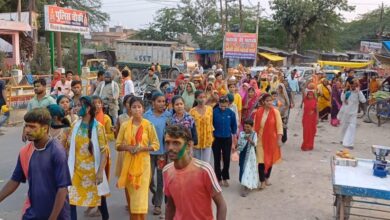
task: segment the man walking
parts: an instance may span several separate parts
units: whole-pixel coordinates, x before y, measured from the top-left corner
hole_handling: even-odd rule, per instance
[[[78,80],[73,80],[71,84],[71,88],[73,95],[72,99],[73,101],[73,106],[77,106],[79,103],[80,99],[82,96],[82,82]]]
[[[15,191],[19,186],[21,182],[24,183],[27,179],[29,187],[28,195],[23,208],[23,220],[49,219],[50,220],[70,220],[70,208],[67,196],[67,187],[71,185],[71,181],[67,163],[66,151],[58,140],[49,138],[49,129],[51,121],[51,117],[49,111],[45,108],[37,108],[29,112],[24,116],[25,126],[24,132],[27,138],[30,142],[24,147],[20,151],[16,167],[11,178],[0,192],[0,203]]]
[[[165,218],[167,220],[177,220],[200,219],[210,220],[214,219],[212,208],[212,199],[216,205],[216,209],[217,220],[225,220],[227,211],[226,203],[222,195],[222,190],[210,165],[207,163],[191,157],[191,133],[188,128],[181,125],[173,125],[166,128],[165,139],[165,146],[168,152],[169,157],[173,162],[165,166],[163,171],[164,183],[164,190],[167,200]]]
[[[71,91],[71,81],[68,81],[65,74],[61,74],[61,79],[55,84],[53,92],[50,94],[58,96],[63,95],[72,96]]]
[[[106,106],[107,104],[108,106],[108,113],[111,117],[113,122],[116,122],[118,117],[119,104],[118,101],[120,91],[119,86],[116,82],[112,80],[112,73],[108,71],[104,73],[104,81],[99,83],[94,93],[94,95],[100,96]]]
[[[55,99],[48,94],[46,94],[46,80],[43,78],[42,78],[35,80],[33,83],[35,96],[30,100],[27,106],[27,111],[29,111],[35,108],[46,107],[51,104],[56,104],[56,103]]]
[[[343,91],[341,96],[342,104],[338,117],[340,119],[341,123],[342,130],[341,134],[342,142],[343,146],[347,148],[353,149],[354,142],[356,131],[357,122],[357,118],[359,103],[365,103],[366,99],[361,91],[360,92],[358,81],[359,80],[355,79],[350,86],[350,90]]]
[[[218,180],[222,186],[228,187],[229,185],[228,181],[230,178],[229,170],[230,166],[230,160],[232,144],[232,136],[236,134],[237,128],[237,123],[235,114],[232,110],[228,108],[229,104],[229,100],[227,96],[222,96],[219,100],[219,105],[215,108],[213,112],[214,140],[212,147],[214,158],[214,169]],[[223,168],[221,172],[221,151],[222,152]]]

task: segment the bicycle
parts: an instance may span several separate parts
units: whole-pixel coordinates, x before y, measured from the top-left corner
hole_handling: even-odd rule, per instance
[[[390,99],[378,99],[376,100],[370,104],[367,111],[368,117],[369,120],[373,123],[378,124],[378,128],[379,127],[384,123],[390,119]]]

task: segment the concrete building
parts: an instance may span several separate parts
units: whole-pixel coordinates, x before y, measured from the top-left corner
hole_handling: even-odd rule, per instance
[[[106,48],[115,49],[115,42],[118,40],[124,40],[129,39],[129,38],[137,33],[137,31],[132,29],[127,29],[122,26],[117,26],[113,27],[103,26],[103,31],[99,32],[91,32],[91,39],[86,39],[86,43],[90,45],[93,45],[97,47],[102,47]]]

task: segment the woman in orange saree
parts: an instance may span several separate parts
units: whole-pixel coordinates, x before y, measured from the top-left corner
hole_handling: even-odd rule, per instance
[[[255,130],[258,136],[258,141],[256,149],[259,174],[261,184],[260,189],[263,189],[267,186],[271,185],[268,180],[270,176],[273,164],[281,161],[281,154],[280,147],[282,143],[281,139],[283,134],[283,129],[282,120],[279,111],[273,107],[272,98],[270,94],[264,94],[261,99],[262,106],[256,111],[255,116],[254,130]]]
[[[317,122],[318,118],[317,109],[317,103],[314,92],[310,91],[309,91],[304,98],[303,105],[304,108],[303,113],[302,123],[303,127],[303,142],[301,146],[301,150],[304,151],[308,151],[313,150],[314,144],[314,139],[316,134],[317,128]]]

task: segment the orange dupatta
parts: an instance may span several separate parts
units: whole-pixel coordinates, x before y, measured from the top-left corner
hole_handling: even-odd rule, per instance
[[[276,121],[276,117],[274,108],[270,108],[263,130],[262,137],[261,139],[264,151],[264,159],[265,173],[267,173],[270,167],[281,159],[281,155],[280,148],[278,144],[278,138]],[[262,107],[257,110],[255,117],[256,122],[254,126],[254,130],[259,134],[261,126],[262,119],[264,112],[264,108]]]
[[[123,163],[123,168],[117,184],[118,188],[124,188],[128,180],[132,186],[136,189],[140,188],[141,182],[141,177],[144,171],[143,167],[143,161],[144,155],[139,153],[135,154],[131,154],[130,152],[126,152]],[[125,129],[128,129],[130,135],[126,137],[127,141],[126,143],[129,143],[130,146],[139,146],[142,140],[143,128],[142,121],[135,135],[133,135],[133,125],[132,120],[128,123],[128,127]]]
[[[105,126],[104,117],[104,112],[102,111],[98,111],[100,112],[97,112],[95,117],[98,122],[99,122],[104,126]]]

